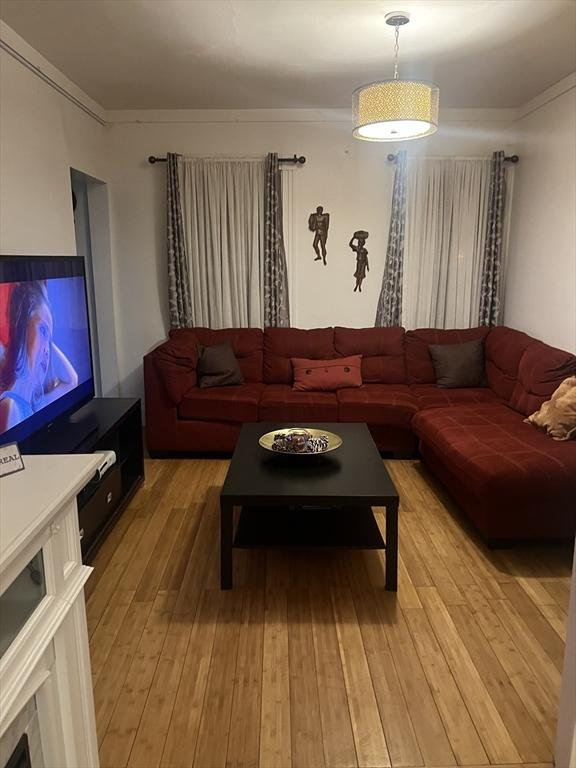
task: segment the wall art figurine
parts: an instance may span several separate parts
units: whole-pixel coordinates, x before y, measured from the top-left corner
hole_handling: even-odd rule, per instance
[[[315,233],[313,243],[313,247],[316,254],[315,261],[322,260],[324,265],[326,265],[326,255],[327,257],[326,245],[328,234],[330,218],[330,214],[324,212],[323,206],[318,206],[315,212],[311,213],[309,217],[308,224],[309,230]]]
[[[354,292],[358,291],[361,292],[361,285],[366,276],[367,271],[369,271],[368,252],[365,246],[366,241],[369,236],[368,231],[359,230],[354,233],[349,243],[349,247],[356,253],[356,270],[354,274],[356,281]],[[353,244],[356,239],[357,244]]]

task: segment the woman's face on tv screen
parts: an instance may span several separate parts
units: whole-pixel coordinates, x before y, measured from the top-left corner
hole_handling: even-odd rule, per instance
[[[27,353],[29,369],[36,381],[40,384],[44,382],[47,372],[50,359],[50,348],[53,330],[53,320],[51,311],[46,304],[42,304],[32,312],[28,320],[27,341]]]

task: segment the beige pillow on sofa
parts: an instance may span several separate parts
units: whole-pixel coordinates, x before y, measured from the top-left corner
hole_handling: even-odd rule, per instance
[[[553,394],[551,399],[545,402],[538,411],[528,417],[525,421],[546,430],[547,434],[556,440],[568,440],[576,437],[576,375],[564,380]]]

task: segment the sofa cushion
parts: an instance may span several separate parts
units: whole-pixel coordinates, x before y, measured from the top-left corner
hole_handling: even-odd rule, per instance
[[[294,382],[293,389],[297,391],[330,391],[334,392],[340,389],[351,387],[362,387],[361,364],[361,358],[358,354],[350,357],[327,360],[315,360],[296,358],[292,358]]]
[[[489,387],[452,388],[448,389],[439,387],[434,384],[423,384],[419,385],[411,385],[410,389],[418,404],[419,409],[436,408],[456,405],[461,405],[489,403],[496,403],[501,402]]]
[[[489,329],[485,327],[475,327],[477,328],[447,330],[443,329],[418,329],[406,332],[405,340],[407,383],[412,384],[436,384],[436,376],[428,348],[430,344],[456,344],[486,338]]]
[[[329,328],[305,330],[292,328],[266,328],[264,332],[264,382],[271,384],[292,384],[293,380],[292,357],[320,360],[333,358],[336,356],[334,348],[334,328]]]
[[[516,385],[520,361],[526,350],[535,342],[533,338],[522,332],[505,327],[495,327],[490,330],[485,342],[485,361],[486,373],[489,385],[495,394],[506,401],[510,400]]]
[[[337,327],[334,330],[334,345],[337,356],[362,355],[362,379],[364,383],[404,384],[406,380],[404,353],[404,343],[405,331],[402,327],[379,328],[367,328],[357,329]]]
[[[338,404],[336,394],[329,392],[295,392],[289,384],[272,384],[265,387],[260,400],[259,411],[259,421],[272,421],[292,423],[301,422],[338,421]]]
[[[180,419],[223,422],[258,422],[258,408],[261,396],[265,386],[261,382],[241,385],[203,389],[194,387],[185,394],[178,409],[178,415]]]
[[[570,502],[572,520],[576,514],[576,505],[572,502],[576,496],[576,443],[558,443],[524,422],[522,416],[502,403],[418,411],[411,424],[419,438],[432,447],[441,460],[468,490],[471,498],[481,499],[483,507],[489,510],[497,504],[499,509],[505,507],[527,513],[528,509],[539,509],[543,515],[551,504]]]
[[[359,389],[343,389],[338,391],[338,420],[345,422],[364,422],[374,425],[404,426],[409,429],[412,418],[418,409],[416,401],[407,385],[368,384]]]
[[[173,405],[178,405],[181,401],[183,394],[197,383],[196,367],[198,358],[197,341],[190,336],[185,340],[180,337],[170,338],[151,352],[150,356],[154,362],[169,398]]]
[[[262,382],[263,364],[263,331],[256,328],[233,328],[214,330],[207,328],[197,327],[192,329],[173,329],[169,332],[171,338],[180,340],[184,343],[196,346],[199,344],[206,347],[217,345],[227,342],[231,345],[238,362],[245,381],[249,383]]]
[[[566,378],[576,375],[576,356],[538,341],[534,341],[526,350],[522,356],[519,364],[517,381],[510,400],[511,407],[527,416],[535,412],[547,401]]]

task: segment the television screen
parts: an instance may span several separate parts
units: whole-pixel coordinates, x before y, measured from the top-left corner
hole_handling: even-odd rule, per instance
[[[69,413],[94,396],[89,324],[83,259],[79,258],[0,257],[0,444],[24,439],[59,416]]]

